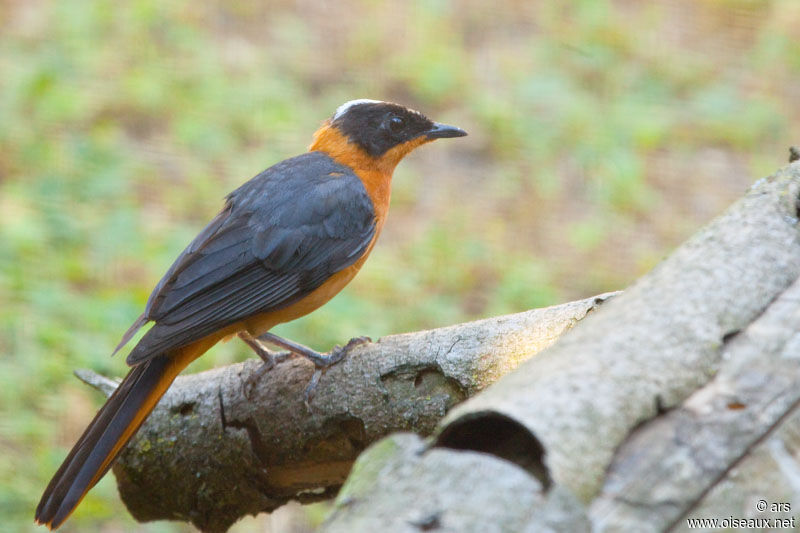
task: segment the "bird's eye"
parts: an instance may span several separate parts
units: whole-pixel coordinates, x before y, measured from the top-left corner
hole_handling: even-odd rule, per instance
[[[405,122],[403,118],[396,116],[394,116],[389,119],[389,128],[393,133],[397,133],[402,130],[405,125]]]

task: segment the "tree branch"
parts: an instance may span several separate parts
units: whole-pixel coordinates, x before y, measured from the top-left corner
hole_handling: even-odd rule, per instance
[[[760,317],[725,344],[721,352],[721,364],[713,379],[693,394],[679,407],[633,432],[619,450],[606,478],[601,495],[592,504],[592,515],[601,530],[619,530],[635,524],[648,523],[653,531],[666,531],[684,525],[686,516],[714,516],[696,514],[696,508],[733,469],[796,414],[800,405],[800,373],[798,369],[799,345],[788,344],[800,331],[800,278],[772,303]],[[753,510],[751,506],[730,512],[732,516],[748,516]],[[777,498],[769,501],[791,502],[792,498]],[[667,506],[663,502],[666,489],[670,491]],[[657,484],[662,489],[656,493],[651,490]]]
[[[791,421],[800,393],[800,288],[800,163],[759,182],[740,200],[629,289],[582,322],[549,349],[450,412],[427,443],[415,436],[400,435],[381,440],[360,456],[322,531],[419,531],[419,514],[436,517],[437,531],[660,531],[676,526],[711,495],[730,476],[733,466],[749,462],[749,452],[765,445],[765,439]],[[797,464],[783,456],[787,480],[798,483]],[[753,506],[744,512],[740,507],[715,516],[752,516]]]
[[[360,452],[373,441],[395,431],[411,430],[427,436],[452,406],[479,392],[551,343],[613,294],[606,294],[572,303],[433,330],[390,336],[356,348],[325,374],[319,384],[309,412],[303,404],[303,393],[315,368],[303,359],[290,360],[263,374],[256,359],[177,379],[114,467],[121,496],[136,520],[176,519],[190,521],[204,531],[223,531],[243,515],[271,511],[291,500],[318,501],[335,495]],[[115,383],[83,372],[80,378],[110,395]]]

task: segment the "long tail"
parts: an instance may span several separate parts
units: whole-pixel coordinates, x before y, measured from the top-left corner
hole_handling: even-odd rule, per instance
[[[46,525],[51,529],[57,528],[65,521],[87,493],[109,469],[124,446],[136,432],[180,371],[197,356],[190,350],[185,350],[174,354],[157,356],[134,367],[96,415],[49,483],[36,510],[35,519],[37,523]]]

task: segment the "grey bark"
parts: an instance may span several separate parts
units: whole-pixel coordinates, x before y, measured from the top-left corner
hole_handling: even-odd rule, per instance
[[[780,518],[777,514],[759,514],[752,501],[788,502],[800,493],[800,465],[795,461],[800,399],[800,226],[800,164],[795,164],[755,184],[746,195],[625,292],[588,317],[546,351],[524,363],[488,389],[451,410],[427,442],[414,437],[391,437],[374,445],[358,459],[322,531],[385,531],[664,531],[685,529],[687,518],[705,517]],[[744,481],[737,471],[744,468],[759,475]],[[783,480],[765,487],[764,477]]]
[[[291,500],[314,502],[335,496],[359,453],[369,444],[393,432],[406,430],[428,436],[452,406],[479,392],[551,343],[608,298],[608,294],[566,304],[438,329],[385,337],[374,343],[358,346],[325,374],[316,389],[310,412],[303,404],[303,394],[314,367],[303,359],[290,360],[263,374],[260,361],[255,360],[178,378],[114,466],[120,493],[131,514],[138,520],[172,519],[190,521],[205,531],[223,531],[242,516],[273,510]],[[117,383],[84,371],[78,376],[109,395]]]
[[[753,498],[734,512],[720,515],[710,510],[711,500],[703,502],[705,496],[759,445],[768,443],[767,451],[788,460],[784,469],[791,474],[778,476],[794,483],[800,480],[791,470],[800,468],[788,454],[783,443],[772,437],[780,431],[786,432],[785,422],[793,420],[796,429],[800,394],[800,280],[796,280],[753,323],[730,339],[722,349],[719,370],[710,382],[686,399],[681,406],[635,431],[620,448],[607,476],[601,494],[593,503],[591,512],[600,531],[660,531],[686,528],[685,518],[732,516],[745,517],[751,515],[757,500],[769,498],[769,502],[792,502],[792,490],[776,493],[762,484],[758,473],[752,476]],[[780,472],[774,466],[764,471]],[[771,486],[778,487],[781,483],[773,482]]]

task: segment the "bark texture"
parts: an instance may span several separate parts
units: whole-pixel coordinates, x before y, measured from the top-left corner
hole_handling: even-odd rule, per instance
[[[394,436],[378,442],[359,457],[322,531],[331,532],[385,530],[455,532],[530,531],[676,531],[688,528],[687,518],[786,518],[797,514],[790,504],[800,491],[800,466],[797,462],[800,377],[800,164],[795,164],[755,184],[742,199],[675,251],[669,258],[534,359],[530,359],[488,389],[451,410],[427,442],[413,436]],[[772,503],[788,503],[779,514]],[[761,499],[770,505],[764,510],[756,506]]]
[[[686,516],[703,517],[750,516],[759,497],[772,502],[793,502],[792,490],[800,479],[796,473],[800,467],[787,451],[785,423],[791,422],[797,430],[797,414],[800,397],[800,279],[796,281],[776,299],[761,316],[727,342],[722,351],[719,370],[708,384],[694,393],[679,407],[634,432],[619,450],[605,481],[602,492],[592,505],[592,515],[600,531],[646,530],[640,524],[651,524],[649,532],[684,528]],[[782,474],[765,486],[758,471],[750,475],[753,493],[739,503],[740,508],[721,514],[697,507],[712,505],[713,498],[702,500],[744,461],[756,459],[748,456],[759,446],[773,458],[761,464],[773,466],[762,471]],[[791,448],[797,451],[796,435]],[[720,499],[715,505],[728,504]],[[780,516],[792,515],[781,511]]]
[[[204,531],[223,531],[242,516],[273,510],[291,500],[310,502],[334,497],[350,470],[354,460],[367,445],[395,431],[411,431],[428,436],[451,407],[480,391],[546,347],[612,295],[607,294],[567,304],[438,329],[391,336],[354,348],[343,361],[328,370],[318,385],[309,411],[303,403],[303,394],[314,370],[312,364],[302,359],[289,360],[264,373],[259,359],[178,378],[113,468],[124,503],[138,521],[169,519],[189,521]],[[116,383],[85,371],[79,377],[110,395]]]

